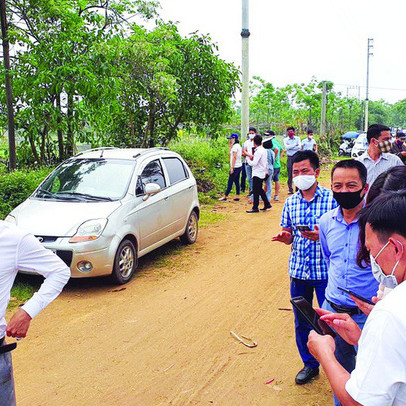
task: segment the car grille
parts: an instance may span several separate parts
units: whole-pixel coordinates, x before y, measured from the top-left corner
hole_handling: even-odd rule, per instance
[[[60,250],[56,250],[55,254],[64,261],[66,265],[70,267],[72,262],[72,255],[73,257],[72,251]]]

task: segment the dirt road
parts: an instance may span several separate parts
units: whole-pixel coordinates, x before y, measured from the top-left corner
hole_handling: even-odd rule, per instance
[[[302,365],[295,345],[292,314],[289,301],[287,267],[289,247],[269,240],[278,231],[282,203],[277,203],[266,213],[246,214],[247,202],[227,202],[216,207],[218,211],[228,214],[226,220],[202,229],[197,243],[163,259],[160,253],[141,260],[141,269],[133,281],[120,291],[103,280],[71,281],[61,296],[33,321],[29,334],[13,354],[18,404],[22,406],[53,405],[263,405],[299,406],[332,404],[329,386],[323,373],[312,383],[301,387],[294,384],[294,377]],[[255,349],[246,348],[231,337],[230,330],[252,337],[259,344]],[[172,243],[172,247],[178,248],[178,243]],[[273,377],[275,382],[266,384]]]

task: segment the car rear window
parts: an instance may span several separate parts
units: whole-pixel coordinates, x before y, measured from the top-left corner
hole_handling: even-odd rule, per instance
[[[169,176],[170,184],[174,184],[183,180],[187,178],[188,174],[184,165],[178,158],[163,158],[163,160]]]

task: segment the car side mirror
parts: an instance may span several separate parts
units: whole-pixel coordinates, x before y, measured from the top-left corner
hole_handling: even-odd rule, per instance
[[[147,183],[144,188],[145,194],[145,195],[143,198],[144,202],[145,201],[151,196],[160,192],[161,190],[161,186],[155,183]]]

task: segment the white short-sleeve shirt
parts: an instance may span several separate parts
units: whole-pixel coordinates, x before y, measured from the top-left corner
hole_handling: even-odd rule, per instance
[[[233,145],[230,151],[230,167],[232,167],[233,165],[233,153],[236,152],[236,160],[234,165],[234,168],[240,168],[242,165],[242,149],[240,144],[238,143],[237,143]]]
[[[355,368],[346,384],[346,389],[353,399],[363,405],[372,406],[406,406],[406,282],[403,282],[381,301],[376,304],[367,321],[361,335]]]

